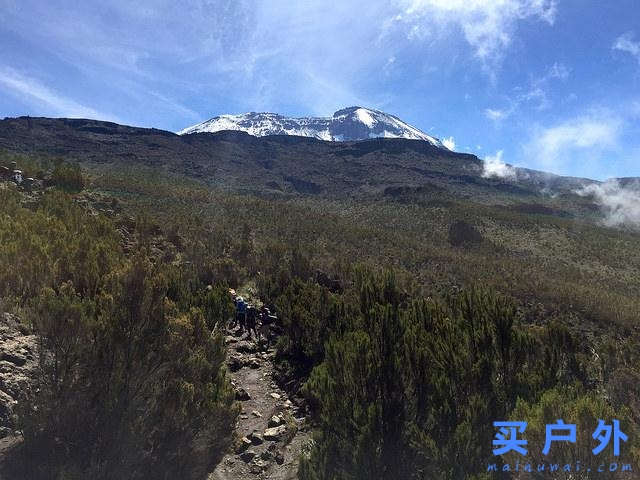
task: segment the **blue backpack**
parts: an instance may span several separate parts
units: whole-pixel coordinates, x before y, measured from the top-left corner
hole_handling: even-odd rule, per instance
[[[246,308],[247,304],[243,301],[241,301],[237,303],[237,309],[238,313],[245,313]]]

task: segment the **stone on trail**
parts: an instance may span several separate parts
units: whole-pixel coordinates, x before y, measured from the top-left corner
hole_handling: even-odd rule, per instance
[[[262,416],[263,415],[259,412],[255,410],[254,410],[250,413],[256,417],[261,418]]]
[[[262,460],[258,459],[254,461],[250,467],[250,472],[257,475],[261,473],[265,470],[268,465],[267,463]]]
[[[242,437],[241,442],[236,451],[238,453],[242,452],[248,448],[252,445],[252,441],[247,437]]]
[[[283,419],[279,416],[277,415],[275,415],[271,417],[268,423],[268,427],[276,427],[284,423]]]
[[[228,365],[231,372],[235,372],[241,369],[245,365],[245,361],[240,357],[230,356],[227,362]]]
[[[275,393],[271,393],[270,395],[273,399],[278,400],[282,397],[277,393],[273,392]]]
[[[250,395],[242,388],[240,388],[236,390],[235,395],[236,400],[242,401],[246,401],[251,399]]]
[[[246,451],[240,455],[240,457],[244,462],[248,463],[256,456],[256,452],[252,450],[248,450]]]
[[[257,369],[261,367],[261,363],[255,358],[250,358],[248,364],[248,366],[252,369]]]
[[[281,425],[276,427],[268,428],[264,431],[263,438],[270,441],[277,441],[286,433],[287,429],[286,425]]]
[[[254,430],[253,432],[249,434],[246,438],[250,440],[250,442],[254,445],[259,445],[263,443],[264,441],[261,435],[259,434]]]

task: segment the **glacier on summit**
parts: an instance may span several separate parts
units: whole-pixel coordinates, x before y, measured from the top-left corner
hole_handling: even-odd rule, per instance
[[[377,110],[355,106],[336,111],[331,117],[306,117],[294,118],[272,113],[259,113],[253,112],[236,115],[220,115],[203,122],[179,131],[179,135],[198,133],[210,133],[225,130],[235,130],[242,131],[255,136],[278,135],[292,135],[310,137],[327,141],[351,141],[375,138],[399,138],[423,140],[439,148],[449,149],[447,145],[437,138],[431,136],[404,122],[397,117]]]

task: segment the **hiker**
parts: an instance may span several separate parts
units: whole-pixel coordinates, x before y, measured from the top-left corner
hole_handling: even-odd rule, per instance
[[[257,340],[256,322],[257,312],[255,307],[251,305],[248,305],[246,311],[246,326],[248,333],[248,338],[252,338],[252,331]]]
[[[230,288],[229,291],[234,307],[234,313],[230,319],[229,323],[229,327],[231,328],[235,328],[237,319],[237,315],[236,313],[237,307],[237,303],[238,295],[237,295],[235,290]]]
[[[236,324],[239,324],[240,330],[242,332],[244,331],[246,320],[246,313],[247,305],[242,296],[238,296],[236,300]]]
[[[267,350],[269,347],[270,341],[271,325],[273,325],[277,319],[276,315],[271,315],[269,308],[264,305],[261,308],[258,316],[259,316],[260,325],[258,329],[257,339],[263,338],[266,340]]]

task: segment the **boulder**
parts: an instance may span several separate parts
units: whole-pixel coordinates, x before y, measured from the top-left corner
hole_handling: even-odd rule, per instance
[[[251,432],[246,438],[254,445],[259,445],[263,443],[264,441],[261,435],[259,434],[255,431]]]
[[[236,400],[243,401],[247,401],[251,399],[250,395],[242,388],[238,388],[235,393],[235,396]]]
[[[264,431],[263,438],[270,441],[276,441],[284,436],[287,430],[287,425],[281,425],[276,427],[268,428]]]
[[[268,423],[268,427],[276,427],[281,425],[285,422],[284,421],[279,415],[274,415],[269,419]]]
[[[235,452],[239,453],[242,452],[246,450],[252,445],[252,441],[247,437],[243,437],[241,440],[239,445]]]
[[[231,356],[227,362],[229,369],[231,372],[235,372],[239,370],[245,366],[245,362],[243,358],[236,356]]]
[[[240,457],[244,462],[249,463],[256,456],[256,452],[253,450],[248,450],[239,455]]]

